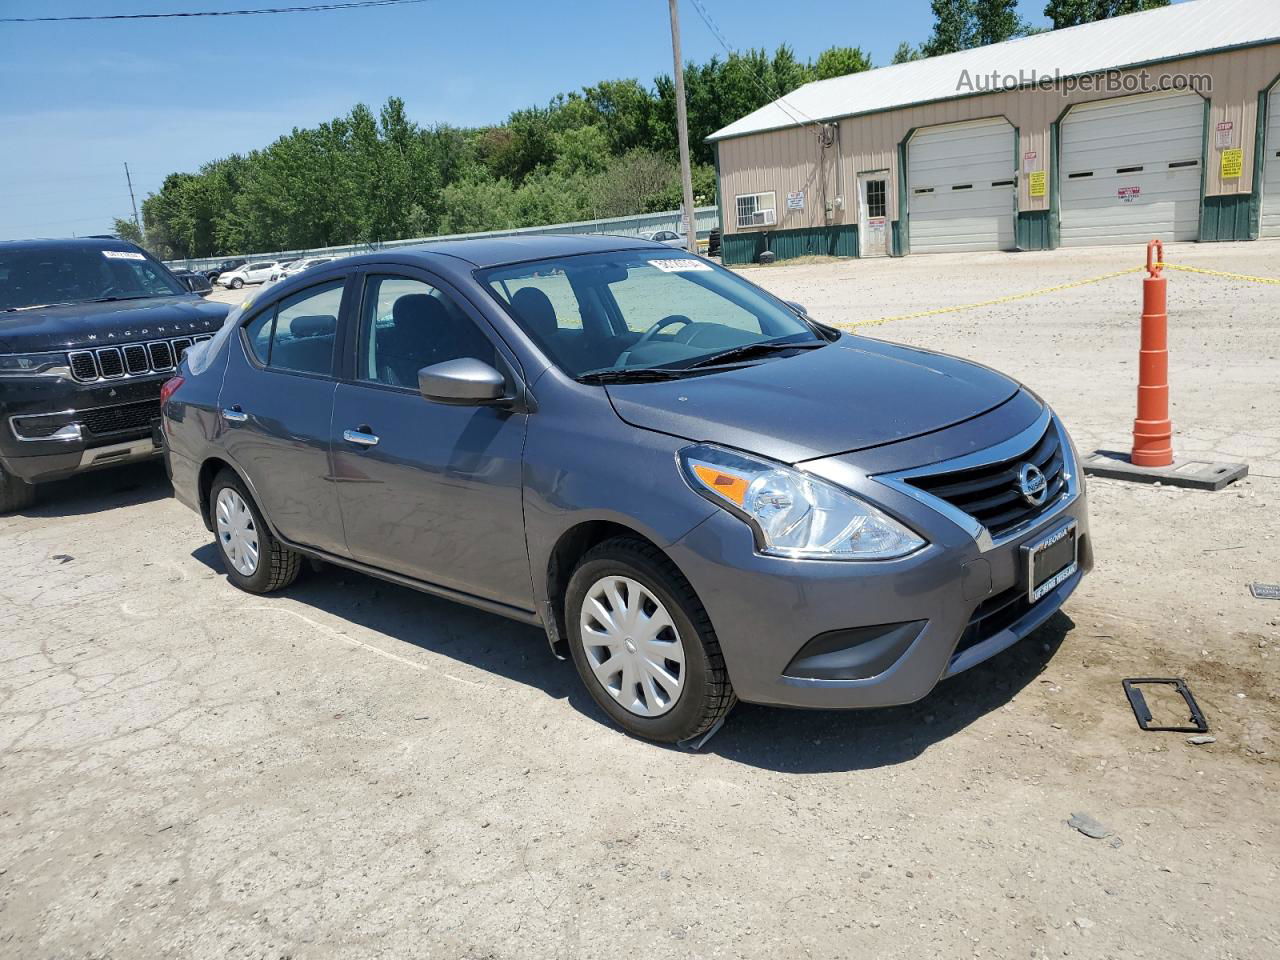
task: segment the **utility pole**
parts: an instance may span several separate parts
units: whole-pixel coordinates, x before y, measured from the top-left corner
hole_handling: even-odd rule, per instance
[[[680,37],[678,0],[668,0],[669,6],[673,53],[676,106],[683,198],[683,213],[686,223],[686,241],[689,251],[697,253],[697,235],[691,177],[685,93]]]
[[[133,210],[133,219],[136,227],[141,231],[137,208],[128,165],[126,160],[124,167]]]

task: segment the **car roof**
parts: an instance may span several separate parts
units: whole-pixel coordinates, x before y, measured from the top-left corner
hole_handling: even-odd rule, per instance
[[[431,261],[443,256],[485,268],[542,259],[630,249],[648,249],[656,244],[640,238],[602,235],[537,234],[436,241],[354,257],[353,262],[386,262],[389,258]]]
[[[0,241],[0,252],[6,253],[24,250],[75,249],[86,249],[96,251],[106,249],[113,249],[129,251],[135,251],[139,249],[135,244],[116,238],[90,237],[81,237],[77,238],[67,238],[29,239]]]

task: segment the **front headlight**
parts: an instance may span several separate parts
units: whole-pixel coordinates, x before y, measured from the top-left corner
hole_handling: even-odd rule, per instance
[[[0,375],[33,375],[46,374],[59,368],[67,368],[68,364],[67,353],[41,353],[6,355],[0,355]]]
[[[696,445],[681,450],[679,460],[692,489],[750,524],[756,532],[759,549],[766,554],[791,558],[838,560],[885,560],[905,556],[926,545],[923,539],[875,507],[844,490],[799,470],[710,445]]]

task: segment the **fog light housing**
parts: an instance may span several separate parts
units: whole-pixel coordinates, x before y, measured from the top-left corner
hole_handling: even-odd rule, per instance
[[[815,636],[803,646],[784,671],[784,676],[798,679],[839,680],[867,679],[883,673],[899,660],[923,630],[926,620],[868,626],[832,631]]]
[[[56,413],[15,416],[11,418],[11,426],[15,436],[20,440],[28,441],[49,440],[65,441],[78,440],[82,437],[80,424],[74,421],[75,411],[64,411]]]

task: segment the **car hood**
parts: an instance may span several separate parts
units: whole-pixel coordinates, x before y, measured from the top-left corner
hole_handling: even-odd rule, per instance
[[[172,338],[216,331],[230,310],[228,305],[207,301],[195,295],[177,295],[150,299],[54,306],[0,314],[0,353],[24,353],[84,347],[96,347],[139,340]]]
[[[715,442],[789,463],[860,450],[923,435],[978,416],[1009,400],[1020,388],[1016,382],[981,365],[940,354],[845,334],[831,346],[719,373],[672,381],[609,385],[606,390],[619,417],[632,425],[700,442]]]

